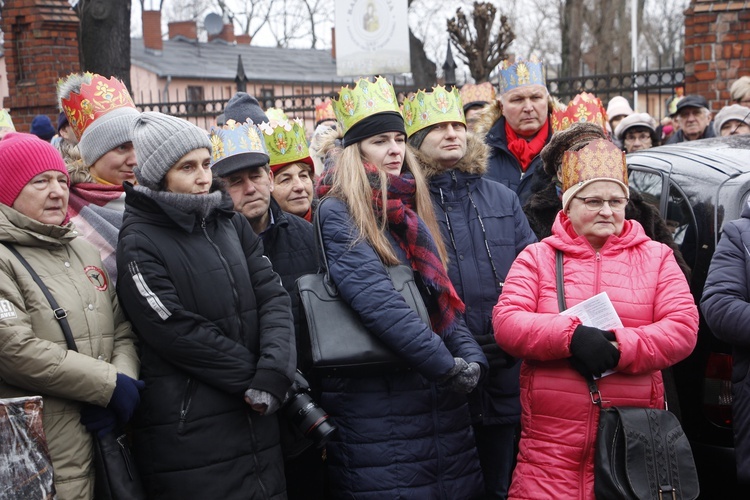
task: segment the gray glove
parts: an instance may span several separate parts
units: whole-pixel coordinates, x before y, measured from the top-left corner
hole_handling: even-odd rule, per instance
[[[462,363],[456,362],[457,365],[466,365],[460,371],[445,381],[442,385],[445,390],[466,394],[470,393],[476,386],[479,380],[481,373],[480,365],[476,362],[468,363],[461,358],[455,358],[456,360],[460,359]]]
[[[280,408],[281,404],[280,402],[276,397],[269,393],[255,389],[248,389],[245,393],[245,400],[251,407],[255,411],[261,415],[270,415],[276,412]]]

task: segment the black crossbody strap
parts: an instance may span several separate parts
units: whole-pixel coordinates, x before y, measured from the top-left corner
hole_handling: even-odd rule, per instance
[[[1,243],[17,258],[30,274],[32,278],[39,287],[49,303],[53,310],[54,317],[58,322],[63,332],[69,350],[77,351],[77,347],[74,340],[67,318],[67,312],[61,308],[44,283],[25,258],[17,251],[15,247],[5,242]]]
[[[556,253],[556,279],[557,291],[558,305],[560,312],[566,310],[567,308],[564,292],[563,257],[563,252],[557,248]],[[586,377],[591,397],[592,403],[601,406],[602,402],[601,395],[595,381],[592,376]]]

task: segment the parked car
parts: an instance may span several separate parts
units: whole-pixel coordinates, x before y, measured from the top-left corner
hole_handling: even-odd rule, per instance
[[[630,188],[636,190],[657,207],[673,232],[675,240],[691,270],[690,287],[697,305],[701,297],[711,259],[724,223],[738,218],[750,195],[750,136],[733,136],[694,141],[644,150],[627,155]],[[682,425],[690,440],[701,480],[701,498],[740,498],[737,485],[733,443],[731,404],[731,347],[714,337],[701,315],[697,346],[691,355],[673,368]]]

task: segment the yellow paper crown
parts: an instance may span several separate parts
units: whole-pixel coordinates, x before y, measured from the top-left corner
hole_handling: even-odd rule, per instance
[[[494,86],[489,82],[484,82],[480,84],[474,84],[468,83],[463,85],[460,90],[461,100],[464,106],[473,103],[482,103],[480,102],[491,103],[496,99],[496,94]]]
[[[542,62],[538,61],[536,57],[533,57],[528,60],[520,60],[512,65],[509,60],[502,61],[499,68],[500,92],[503,94],[510,90],[520,87],[536,84],[546,86]]]
[[[87,72],[82,75],[72,74],[65,78],[58,80],[58,90],[69,78],[78,79],[82,78],[88,83],[81,83],[79,92],[71,91],[68,97],[60,98],[60,103],[76,136],[80,140],[86,128],[98,118],[116,109],[127,107],[136,109],[131,96],[123,83],[114,77],[110,78]]]
[[[355,125],[366,117],[383,112],[393,112],[400,113],[395,91],[391,83],[382,77],[377,77],[374,82],[364,78],[357,80],[354,90],[346,86],[339,91],[338,98],[334,98],[333,103],[334,112],[341,127],[341,133],[345,134]]]
[[[15,128],[8,110],[0,108],[0,128],[9,128],[15,131]]]
[[[273,120],[271,122],[261,124],[260,127],[266,147],[270,156],[270,166],[272,167],[291,163],[304,160],[310,157],[303,122],[297,118],[291,121],[282,121],[278,122]]]
[[[570,102],[565,110],[555,110],[552,114],[552,128],[553,132],[565,130],[575,123],[589,122],[601,126],[606,133],[607,114],[600,99],[592,94],[584,92],[579,94]]]
[[[422,129],[439,123],[450,122],[457,122],[466,124],[461,100],[458,89],[454,88],[450,91],[446,90],[444,86],[438,85],[430,92],[421,90],[403,102],[403,113],[407,135],[410,136]]]
[[[611,180],[621,183],[627,188],[628,184],[627,166],[624,152],[609,140],[598,139],[591,142],[579,151],[565,151],[562,163],[562,170],[563,192],[577,184],[593,180]]]
[[[332,103],[329,99],[320,103],[315,106],[315,119],[316,125],[325,120],[336,120],[336,116],[333,109]]]
[[[269,121],[273,121],[280,122],[285,120],[289,120],[287,116],[284,111],[280,108],[271,107],[266,109],[265,113]]]

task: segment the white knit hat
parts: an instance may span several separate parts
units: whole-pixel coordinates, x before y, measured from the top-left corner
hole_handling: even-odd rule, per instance
[[[623,115],[630,115],[634,112],[625,98],[621,96],[615,96],[609,101],[608,106],[606,111],[609,122],[615,117]]]
[[[205,148],[211,153],[211,146],[206,132],[195,125],[185,120],[157,112],[143,112],[133,122],[131,128],[132,141],[135,149],[138,164],[133,170],[139,184],[153,190],[161,190],[160,184],[168,171],[177,161],[192,150]]]
[[[620,140],[623,140],[627,130],[633,127],[643,127],[648,129],[653,133],[657,129],[653,118],[647,113],[634,113],[621,120],[615,129],[614,135]]]
[[[717,136],[721,136],[721,129],[724,124],[729,121],[732,120],[738,121],[750,126],[750,108],[737,104],[733,104],[722,108],[716,115],[714,119],[714,128]]]

